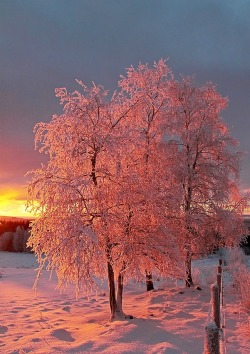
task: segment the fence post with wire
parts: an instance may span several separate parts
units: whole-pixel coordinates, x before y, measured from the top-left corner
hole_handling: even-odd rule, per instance
[[[222,327],[221,323],[223,323],[223,314],[222,307],[224,302],[223,283],[222,263],[222,259],[219,259],[219,262],[217,275],[216,282],[211,285],[211,295],[210,308],[208,317],[208,321],[205,327],[204,350],[204,354],[225,354],[226,350],[225,349],[224,336]]]

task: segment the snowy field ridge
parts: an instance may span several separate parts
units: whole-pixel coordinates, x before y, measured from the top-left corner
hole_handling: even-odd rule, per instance
[[[109,321],[108,287],[102,283],[98,292],[88,296],[81,295],[77,301],[72,287],[61,293],[56,289],[57,281],[54,275],[51,280],[49,274],[45,271],[38,284],[37,293],[33,289],[37,265],[35,256],[31,254],[19,254],[0,252],[0,282],[2,303],[0,317],[0,353],[7,354],[20,354],[33,353],[37,354],[84,353],[135,353],[139,354],[150,353],[164,353],[175,354],[179,353],[196,354],[203,352],[204,336],[204,330],[208,317],[210,302],[210,285],[215,281],[219,256],[194,261],[193,270],[195,284],[201,287],[200,291],[194,288],[184,288],[183,283],[170,279],[165,279],[155,282],[155,291],[145,292],[145,284],[138,284],[130,283],[125,286],[124,307],[125,312],[134,316],[133,320]],[[249,309],[243,299],[235,280],[236,269],[228,264],[224,269],[224,282],[225,304],[224,309],[226,354],[245,354],[250,353],[250,336]],[[246,273],[244,279],[249,279],[250,260],[247,256],[244,265]],[[250,292],[244,294],[246,303]]]

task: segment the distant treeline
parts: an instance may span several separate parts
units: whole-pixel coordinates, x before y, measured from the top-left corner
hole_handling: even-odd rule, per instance
[[[1,217],[0,222],[0,235],[5,232],[13,232],[17,230],[15,229],[19,226],[25,230],[28,230],[30,225],[30,219],[17,218],[13,217]]]
[[[0,216],[0,251],[17,252],[27,252],[31,253],[31,249],[26,246],[28,239],[30,235],[30,224],[33,219],[28,219],[12,217],[4,217]],[[249,234],[246,237],[246,238],[240,245],[244,250],[247,255],[250,255],[250,226],[248,229]]]
[[[0,222],[0,251],[19,252],[31,252],[29,248],[28,249],[26,245],[28,239],[30,235],[30,224],[31,220],[27,219],[6,217],[6,218],[1,217]]]

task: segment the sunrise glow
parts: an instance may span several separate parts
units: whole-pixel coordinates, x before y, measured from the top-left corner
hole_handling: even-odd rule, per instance
[[[23,191],[20,191],[16,189],[5,189],[0,191],[0,216],[5,216],[26,217],[32,217],[32,214],[27,211],[26,208],[26,199],[24,198]]]

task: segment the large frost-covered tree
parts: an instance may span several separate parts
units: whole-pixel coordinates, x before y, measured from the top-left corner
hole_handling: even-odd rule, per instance
[[[41,143],[40,151],[49,155],[49,162],[34,172],[33,179],[29,185],[29,204],[38,216],[33,224],[29,244],[37,255],[41,270],[48,261],[47,269],[56,271],[60,286],[64,286],[69,282],[77,283],[77,291],[82,289],[88,290],[90,286],[94,286],[94,277],[108,275],[111,313],[114,318],[117,311],[114,274],[114,261],[112,257],[112,248],[114,244],[110,231],[109,217],[115,207],[116,200],[114,196],[116,179],[116,157],[119,152],[117,141],[119,137],[115,132],[118,128],[120,121],[126,117],[127,106],[121,105],[119,95],[114,95],[110,101],[106,100],[107,92],[100,87],[94,85],[89,89],[80,81],[82,92],[76,91],[71,94],[65,89],[59,89],[55,91],[64,107],[63,115],[55,115],[50,123],[41,123],[36,126],[36,135],[35,140],[38,147]],[[39,201],[37,206],[33,201]]]
[[[154,266],[160,271],[165,273],[172,262],[172,270],[178,255],[174,236],[164,224],[167,194],[165,182],[160,182],[164,170],[160,164],[165,159],[160,149],[161,139],[149,130],[145,136],[143,120],[146,116],[140,114],[146,95],[150,94],[149,90],[134,95],[114,94],[109,101],[105,90],[95,85],[88,89],[80,80],[79,83],[83,92],[76,91],[71,94],[65,89],[57,89],[56,94],[60,99],[64,111],[62,115],[55,115],[50,123],[41,123],[36,126],[36,145],[40,147],[40,151],[49,155],[49,162],[34,172],[33,179],[29,185],[29,204],[38,215],[33,224],[29,244],[37,254],[41,272],[46,263],[48,269],[56,271],[60,286],[65,286],[69,282],[77,283],[77,291],[94,286],[95,276],[108,278],[111,317],[125,316],[122,309],[123,276],[141,277]],[[155,69],[153,73],[159,82],[159,72]],[[170,70],[166,67],[166,74],[162,73],[161,77],[167,76]],[[150,90],[158,95],[156,85]],[[150,134],[155,141],[144,138]],[[116,295],[115,280],[118,287]]]
[[[173,155],[176,163],[174,173],[182,189],[182,201],[180,207],[180,218],[184,227],[183,232],[179,235],[178,240],[185,252],[186,286],[192,285],[191,263],[192,253],[204,252],[207,246],[231,245],[239,243],[242,233],[242,222],[241,217],[244,205],[243,200],[240,196],[238,188],[239,159],[240,155],[235,149],[236,141],[231,137],[225,124],[219,114],[227,106],[227,99],[222,97],[216,90],[214,85],[209,83],[197,88],[190,78],[183,78],[181,82],[173,81],[170,90],[167,130],[171,132],[173,138],[167,144],[175,147]]]

